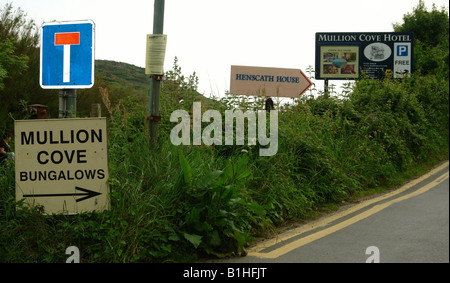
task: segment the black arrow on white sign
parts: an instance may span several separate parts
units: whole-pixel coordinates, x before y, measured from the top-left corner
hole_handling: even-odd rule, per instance
[[[77,199],[76,202],[79,202],[96,196],[101,194],[101,193],[78,187],[75,187],[75,190],[82,191],[82,192],[78,193],[74,193],[54,194],[29,194],[23,195],[24,198],[31,197],[53,197],[74,196],[84,196],[84,197]]]

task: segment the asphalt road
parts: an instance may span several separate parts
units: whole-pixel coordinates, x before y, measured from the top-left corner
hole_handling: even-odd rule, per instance
[[[251,248],[247,256],[223,261],[227,263],[358,263],[370,262],[391,263],[430,263],[449,262],[449,163],[445,162],[430,172],[388,193],[363,201],[332,214],[279,235],[277,238],[263,241]]]

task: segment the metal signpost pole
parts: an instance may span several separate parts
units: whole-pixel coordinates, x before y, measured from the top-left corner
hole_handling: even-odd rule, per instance
[[[66,108],[68,118],[76,118],[76,100],[77,98],[76,93],[76,89],[69,89],[67,90],[66,91],[66,96],[67,104],[66,103],[67,110]]]
[[[162,74],[158,75],[151,75],[151,79],[149,103],[149,116],[150,144],[155,145],[157,141],[158,122],[160,121],[159,110],[159,106],[160,86],[162,78]],[[163,34],[164,12],[164,8],[165,0],[155,0],[154,5],[153,34]]]
[[[65,93],[64,89],[60,89],[59,92],[59,113],[58,117],[60,118],[64,118],[66,113],[66,104]]]
[[[76,116],[76,89],[63,89],[59,90],[59,118],[75,118]]]

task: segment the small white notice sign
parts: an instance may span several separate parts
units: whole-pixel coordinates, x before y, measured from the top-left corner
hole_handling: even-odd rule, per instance
[[[167,35],[155,34],[147,35],[146,63],[145,75],[162,75],[164,71],[164,64],[166,49],[167,39]]]

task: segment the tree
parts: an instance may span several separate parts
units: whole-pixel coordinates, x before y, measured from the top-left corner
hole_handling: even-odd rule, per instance
[[[11,129],[13,124],[10,117],[14,119],[23,119],[28,113],[24,112],[26,104],[38,103],[48,105],[50,112],[53,108],[57,114],[58,108],[58,98],[57,91],[51,90],[43,90],[39,84],[40,53],[39,44],[39,30],[33,20],[27,19],[26,13],[19,8],[14,9],[11,3],[0,6],[0,95],[1,99],[0,108],[0,128],[6,128]]]
[[[23,49],[25,41],[30,41],[32,37],[28,28],[26,29],[20,28],[24,25],[28,25],[24,21],[24,16],[22,10],[17,10],[15,15],[13,15],[11,4],[6,4],[4,8],[0,10],[0,90],[4,89],[4,80],[13,73],[16,72],[20,74],[27,69],[28,57],[20,52],[16,53],[19,46]]]
[[[6,39],[2,42],[0,42],[0,90],[4,90],[4,85],[3,81],[7,78],[9,73],[13,70],[20,73],[27,68],[28,57],[23,55],[21,56],[14,55],[15,47],[11,39]]]
[[[443,6],[439,11],[433,3],[432,11],[428,11],[423,1],[420,0],[418,5],[413,10],[413,12],[403,15],[403,24],[394,24],[394,32],[413,32],[415,37],[415,66],[417,70],[423,74],[440,74],[448,78],[449,54],[449,17],[448,12]]]
[[[416,41],[417,40],[423,44],[430,47],[434,47],[446,40],[448,40],[449,26],[449,17],[447,12],[443,6],[439,11],[433,3],[432,11],[428,11],[423,1],[420,0],[418,5],[414,8],[412,13],[405,14],[403,17],[403,24],[394,24],[394,30],[397,32],[414,32]]]

